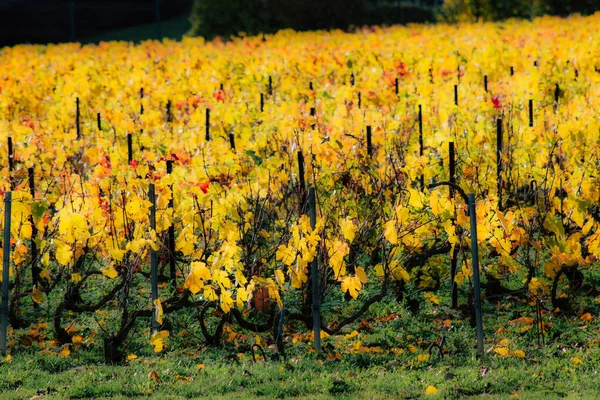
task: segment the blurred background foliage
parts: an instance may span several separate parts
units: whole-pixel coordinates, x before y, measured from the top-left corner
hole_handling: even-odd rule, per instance
[[[191,19],[192,27],[189,34],[193,36],[203,36],[210,39],[216,36],[227,37],[241,33],[252,34],[275,32],[280,29],[290,28],[296,30],[335,29],[347,29],[355,26],[434,22],[452,22],[494,21],[512,18],[533,18],[547,14],[564,16],[575,13],[591,14],[600,9],[600,1],[596,0],[449,0],[441,1],[431,0],[425,1],[361,0],[194,0]]]

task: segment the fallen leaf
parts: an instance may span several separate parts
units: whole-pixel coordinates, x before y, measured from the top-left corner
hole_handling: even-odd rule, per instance
[[[438,393],[438,389],[435,387],[431,385],[430,385],[426,388],[425,392],[425,395],[436,395]]]
[[[67,358],[71,353],[70,349],[66,346],[59,352],[59,355],[63,358]]]
[[[157,383],[160,383],[161,380],[157,372],[153,370],[148,374],[148,378],[153,380]]]

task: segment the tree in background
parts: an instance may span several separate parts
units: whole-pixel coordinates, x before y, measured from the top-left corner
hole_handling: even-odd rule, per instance
[[[509,18],[532,18],[548,14],[555,15],[566,16],[573,13],[591,14],[600,9],[600,2],[597,0],[445,0],[438,16],[439,20],[446,22],[470,22],[479,20],[490,21],[502,20]]]
[[[191,35],[211,38],[217,35],[228,37],[239,33],[256,34],[263,32],[274,32],[280,29],[289,28],[296,30],[336,29],[346,29],[351,26],[413,22],[431,22],[435,20],[433,9],[404,3],[397,4],[393,3],[377,4],[372,0],[209,0],[195,0],[191,18],[192,24]]]

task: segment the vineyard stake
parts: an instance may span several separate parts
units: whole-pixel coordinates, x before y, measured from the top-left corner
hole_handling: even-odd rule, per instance
[[[476,325],[477,347],[477,355],[482,356],[484,351],[483,346],[484,339],[482,318],[481,303],[481,288],[480,284],[479,261],[477,231],[477,221],[476,210],[475,193],[466,194],[460,186],[451,182],[439,182],[428,185],[429,190],[442,186],[449,186],[457,191],[461,196],[467,205],[470,218],[471,251],[472,259],[473,282],[474,294],[474,306]]]
[[[423,128],[422,109],[422,105],[419,104],[418,109],[418,114],[419,136],[419,157],[423,157],[424,153],[423,134]],[[421,190],[424,190],[424,175],[423,173],[420,177],[420,186]]]
[[[458,288],[455,281],[458,263],[458,250],[457,246],[454,246],[451,261],[451,305],[453,309],[458,309]],[[456,184],[456,169],[455,150],[455,146],[454,142],[449,142],[449,169],[450,179],[449,179],[452,184]],[[455,195],[455,190],[451,186],[450,191],[450,198],[454,199]]]
[[[471,239],[472,264],[474,292],[474,304],[476,323],[477,345],[477,352],[479,356],[483,355],[484,350],[483,345],[484,339],[482,317],[480,293],[479,258],[478,250],[477,227],[477,222],[475,196],[473,192],[468,195],[468,204],[470,217]]]
[[[39,278],[40,270],[37,266],[38,251],[35,239],[38,233],[37,227],[35,225],[33,215],[32,213],[29,217],[29,223],[30,221],[32,231],[30,243],[31,261],[31,267],[32,281],[33,285],[37,285],[39,282]],[[28,175],[30,194],[32,198],[32,201],[35,201],[35,189],[34,172],[34,168],[30,167],[28,170]],[[34,308],[37,304],[34,301]]]
[[[488,76],[486,75],[484,75],[484,88],[485,92],[488,92]]]
[[[128,157],[128,164],[131,164],[133,160],[133,156],[132,139],[132,135],[133,134],[129,133],[127,135],[127,139]]]
[[[97,126],[99,131],[103,130],[102,129],[101,120],[101,114],[99,111],[97,114]]]
[[[554,96],[556,105],[558,106],[559,96],[560,92],[560,88],[558,83],[556,83]]]
[[[76,131],[77,139],[80,139],[80,100],[78,96],[76,99]]]
[[[313,123],[311,124],[311,128],[313,131],[316,127],[316,109],[315,107],[311,107],[310,110],[310,116],[312,117],[313,121]]]
[[[514,67],[512,66],[510,66],[510,75],[513,76],[514,76]]]
[[[143,100],[144,96],[144,90],[143,86],[140,90],[140,115],[143,115],[144,113],[144,108],[142,100]]]
[[[355,76],[353,72],[352,71],[350,78],[350,83],[351,87],[354,87],[355,85]]]
[[[372,138],[372,128],[369,124],[366,128],[366,136],[367,150],[367,154],[369,158],[372,158],[373,151]]]
[[[264,94],[262,93],[260,93],[260,112],[263,112],[264,110]]]
[[[230,146],[232,150],[235,150],[235,138],[233,132],[230,132],[229,135]]]
[[[2,285],[2,301],[0,311],[1,311],[0,334],[0,349],[3,355],[6,355],[7,345],[8,311],[9,303],[9,283],[10,253],[11,218],[12,192],[5,192],[4,201],[5,205],[4,214],[3,256]]]
[[[320,310],[320,301],[318,261],[316,255],[311,264],[312,301],[313,330],[314,336],[314,347],[318,355],[321,351],[320,334],[321,319]],[[311,229],[315,230],[316,222],[316,211],[315,188],[313,187],[309,187],[308,203],[310,223]]]
[[[271,96],[273,95],[273,91],[272,78],[270,75],[268,78],[268,95]]]
[[[497,147],[496,151],[497,159],[497,183],[498,205],[498,209],[502,211],[502,178],[501,174],[503,169],[502,157],[503,147],[503,132],[502,119],[498,117],[497,122],[496,131]]]
[[[533,100],[531,99],[529,99],[529,127],[533,127],[534,126],[533,111]]]
[[[168,229],[168,254],[170,269],[170,276],[172,284],[175,289],[177,284],[176,271],[175,246],[174,224],[172,221]],[[169,185],[171,192],[171,197],[167,206],[173,210],[174,210],[174,199],[173,184]],[[167,160],[166,163],[167,174],[171,176],[173,169],[173,160]]]
[[[395,78],[395,94],[398,95],[399,93],[399,79],[397,78]]]
[[[166,122],[168,123],[172,122],[172,113],[171,109],[172,105],[171,100],[168,100],[166,106]]]
[[[362,98],[361,93],[362,92],[358,92],[358,108],[361,109]]]
[[[8,136],[8,161],[9,173],[10,189],[13,190],[14,188],[13,177],[14,163],[14,159],[13,144],[12,137]]]
[[[458,105],[458,85],[454,85],[454,102],[457,107]]]
[[[159,327],[157,320],[156,306],[154,302],[158,297],[158,265],[156,252],[150,245],[151,288],[151,292],[153,308],[151,325],[152,333],[156,333],[158,331]],[[151,204],[150,209],[150,227],[154,232],[156,229],[156,207],[155,186],[153,183],[149,185],[149,200]]]
[[[205,139],[206,141],[210,141],[210,109],[208,108],[206,108],[206,115],[205,128],[206,132],[205,135]]]
[[[298,163],[298,170],[300,189],[300,196],[299,213],[302,214],[305,208],[306,198],[305,172],[304,157],[301,151],[298,151],[297,155]]]

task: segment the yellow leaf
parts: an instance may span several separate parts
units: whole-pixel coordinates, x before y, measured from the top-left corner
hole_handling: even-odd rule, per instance
[[[409,190],[408,188],[409,194],[409,205],[414,208],[418,210],[420,210],[423,208],[423,204],[421,200],[421,197],[420,192],[415,189],[411,188]]]
[[[384,237],[392,244],[398,244],[398,239],[396,227],[396,220],[391,220],[387,222],[386,222],[384,226]]]
[[[426,388],[425,392],[425,395],[436,395],[438,393],[438,389],[435,387],[431,385],[430,385]]]
[[[184,287],[190,290],[193,294],[197,294],[201,290],[204,288],[205,282],[211,279],[211,275],[210,271],[206,266],[204,262],[192,262],[190,266],[190,272],[187,277],[185,283]]]
[[[377,264],[374,268],[376,275],[376,276],[380,277],[384,276],[384,272],[382,264]]]
[[[159,299],[154,300],[155,310],[155,314],[156,322],[160,325],[162,325],[163,321],[163,317],[162,319],[163,314],[163,310],[160,297]]]
[[[358,228],[356,226],[350,218],[345,218],[347,219],[342,220],[340,224],[341,226],[341,230],[342,234],[346,240],[347,239],[350,243],[354,239],[356,232]]]
[[[280,286],[283,286],[285,279],[283,272],[280,270],[276,270],[275,273],[275,278],[277,282]]]
[[[9,354],[5,357],[5,361],[8,362],[10,362],[12,360],[12,356]]]
[[[63,358],[67,358],[71,353],[71,352],[68,347],[69,346],[65,346],[59,353],[59,355]]]
[[[347,292],[355,299],[357,299],[358,295],[358,289],[359,291],[362,287],[360,280],[358,278],[349,276],[342,279],[341,288],[344,293]]]
[[[350,339],[359,335],[359,333],[355,330],[352,331],[352,332],[344,336],[345,339]]]
[[[197,370],[200,371],[204,369],[205,368],[205,364],[203,363],[197,365]]]
[[[355,272],[356,270],[356,275],[363,284],[366,284],[367,282],[367,276],[363,267],[356,267]]]
[[[118,275],[118,273],[114,267],[111,263],[108,267],[102,270],[102,274],[106,276],[111,279],[113,279],[117,277]]]
[[[434,294],[430,292],[429,292],[424,295],[425,299],[432,303],[432,304],[439,305],[440,302],[437,296]]]
[[[521,350],[516,350],[512,352],[512,355],[521,358],[525,358],[525,352]]]
[[[495,349],[494,347],[494,352],[499,355],[502,356],[506,356],[510,355],[510,351],[505,347],[496,347]]]
[[[126,359],[126,362],[129,362],[138,358],[138,356],[134,354],[129,354]]]
[[[162,351],[164,347],[164,342],[163,344],[164,339],[168,338],[169,336],[169,332],[165,330],[164,330],[154,333],[150,341],[150,343],[154,348],[154,352],[158,352]]]
[[[255,344],[260,346],[261,344],[261,339],[259,335],[255,335]]]
[[[58,263],[65,266],[69,264],[73,257],[73,252],[69,246],[65,244],[58,245],[55,253],[55,257]]]
[[[583,363],[583,361],[578,357],[573,357],[571,361],[573,364],[578,365]]]
[[[75,273],[71,274],[71,281],[75,283],[80,282],[82,279],[81,275],[78,273]]]
[[[35,303],[39,304],[43,301],[44,297],[44,296],[43,292],[36,288],[38,287],[34,286],[32,292],[32,299]]]

